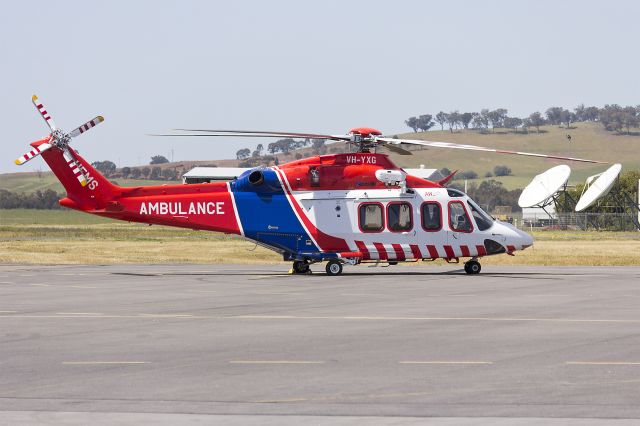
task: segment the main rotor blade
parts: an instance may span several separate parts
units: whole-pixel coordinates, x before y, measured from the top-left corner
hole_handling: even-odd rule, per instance
[[[29,161],[39,155],[43,152],[51,148],[54,145],[47,143],[43,143],[38,146],[33,148],[32,150],[18,158],[13,162],[17,165],[21,165]]]
[[[221,130],[199,129],[172,129],[174,130],[184,132],[192,132],[216,134],[230,136],[248,137],[245,135],[259,135],[263,137],[281,137],[304,138],[329,139],[340,140],[350,140],[350,137],[346,135],[333,135],[298,132],[263,131],[241,130]]]
[[[385,148],[397,154],[402,155],[412,155],[412,152],[404,149],[397,145],[384,142],[381,145]]]
[[[382,138],[380,137],[375,140],[389,144],[397,145],[402,144],[417,145],[441,148],[468,150],[488,152],[492,152],[502,154],[507,154],[528,156],[563,160],[589,163],[606,164],[606,162],[577,158],[551,155],[514,151],[483,147],[472,145],[460,144],[448,142],[428,141],[404,139]]]
[[[102,116],[98,116],[93,119],[89,121],[78,127],[70,132],[70,137],[75,137],[85,132],[94,127],[105,120]]]
[[[36,95],[34,94],[32,97],[32,101],[34,105],[49,127],[52,132],[56,130],[57,129],[53,120],[50,115],[45,108]]]

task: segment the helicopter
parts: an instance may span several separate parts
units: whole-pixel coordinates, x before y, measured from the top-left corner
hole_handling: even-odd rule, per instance
[[[400,262],[432,261],[440,258],[449,263],[460,263],[464,258],[464,271],[472,276],[481,272],[480,259],[485,256],[514,253],[532,246],[534,238],[510,224],[495,219],[463,192],[446,186],[453,174],[439,181],[431,181],[411,174],[395,164],[387,154],[377,152],[380,147],[402,155],[412,154],[405,148],[412,145],[538,157],[580,162],[601,163],[593,160],[504,150],[452,143],[384,137],[378,129],[364,127],[354,128],[344,135],[308,133],[234,130],[177,129],[177,133],[155,135],[160,136],[291,138],[311,138],[345,142],[355,147],[354,152],[312,156],[272,167],[257,167],[244,170],[234,181],[154,186],[121,187],[106,179],[70,146],[71,140],[103,122],[105,118],[98,116],[68,133],[59,129],[38,97],[33,95],[32,102],[50,129],[50,135],[31,143],[32,150],[14,161],[19,166],[41,155],[65,188],[67,196],[58,201],[62,206],[87,213],[119,220],[235,234],[281,254],[284,261],[292,261],[292,273],[309,274],[311,264],[326,262],[325,272],[330,276],[342,275],[343,267],[369,263],[394,265]]]

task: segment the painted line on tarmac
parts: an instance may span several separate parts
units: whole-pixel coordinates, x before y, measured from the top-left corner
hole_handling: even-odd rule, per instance
[[[56,315],[65,315],[84,316],[93,316],[104,315],[101,313],[79,312],[56,312]]]
[[[399,361],[398,364],[409,365],[490,365],[494,363],[491,361]]]
[[[149,362],[143,361],[66,361],[61,363],[64,365],[132,365],[145,364],[149,364]]]
[[[293,365],[323,364],[325,364],[325,361],[315,361],[293,360],[231,360],[228,364],[237,364],[260,365]]]
[[[565,365],[582,365],[603,366],[607,366],[630,365],[639,365],[640,367],[640,362],[634,361],[627,362],[623,361],[568,361]]]

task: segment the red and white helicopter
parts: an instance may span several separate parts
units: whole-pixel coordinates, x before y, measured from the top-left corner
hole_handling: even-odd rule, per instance
[[[277,166],[248,169],[231,182],[129,187],[121,187],[111,183],[70,147],[70,140],[104,121],[100,115],[68,133],[58,129],[41,102],[33,95],[33,103],[51,130],[49,135],[31,144],[32,150],[15,161],[19,166],[41,154],[67,191],[67,197],[59,201],[62,206],[114,219],[236,234],[282,254],[284,261],[293,261],[293,273],[308,273],[310,264],[326,261],[327,275],[341,275],[344,266],[370,262],[396,263],[408,261],[444,259],[456,263],[462,258],[469,258],[463,265],[467,274],[478,274],[482,268],[478,260],[485,256],[524,250],[533,244],[533,237],[509,224],[495,220],[464,193],[444,186],[450,177],[435,183],[410,174],[394,164],[387,155],[374,152],[380,146],[400,154],[410,154],[402,145],[414,145],[519,155],[594,163],[598,161],[567,157],[501,150],[470,145],[383,137],[378,130],[370,128],[354,128],[346,135],[329,135],[308,133],[224,130],[185,130],[168,136],[207,136],[277,138],[317,138],[350,143],[357,147],[354,153],[313,156]]]

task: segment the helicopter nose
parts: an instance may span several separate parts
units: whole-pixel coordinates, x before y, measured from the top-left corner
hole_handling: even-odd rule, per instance
[[[518,250],[523,250],[533,245],[533,237],[529,234],[523,231],[508,223],[502,223],[509,230],[507,240],[508,245],[514,246]]]
[[[520,245],[522,250],[523,250],[533,245],[534,240],[532,236],[529,234],[516,228],[516,230],[519,235],[520,242],[519,245]]]

